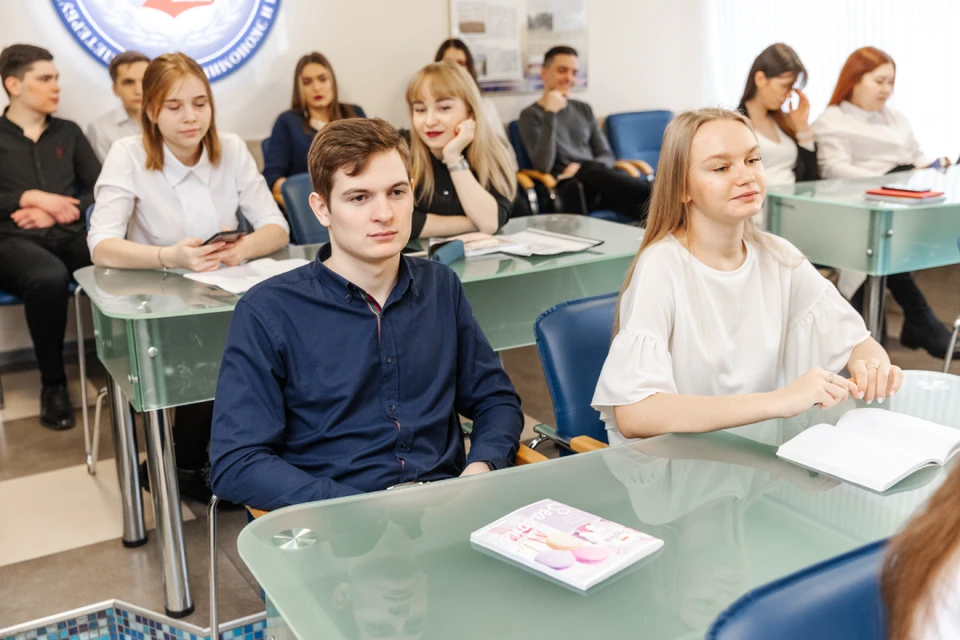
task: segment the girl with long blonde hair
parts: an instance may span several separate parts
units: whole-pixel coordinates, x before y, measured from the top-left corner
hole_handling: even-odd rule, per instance
[[[516,193],[516,163],[507,146],[497,137],[492,125],[484,113],[476,84],[465,69],[449,62],[428,64],[411,79],[406,94],[413,130],[411,134],[412,176],[416,191],[416,206],[413,216],[411,237],[448,236],[474,231],[493,234],[509,219]]]
[[[618,304],[615,334],[592,402],[607,426],[610,444],[671,432],[705,432],[800,414],[813,406],[830,407],[853,395],[871,402],[893,396],[902,384],[902,370],[892,365],[886,352],[868,333],[861,317],[788,241],[759,231],[750,219],[761,209],[767,188],[757,140],[749,121],[742,114],[722,109],[706,109],[679,114],[666,129],[644,239],[623,286]],[[838,373],[845,367],[852,374],[849,380]]]

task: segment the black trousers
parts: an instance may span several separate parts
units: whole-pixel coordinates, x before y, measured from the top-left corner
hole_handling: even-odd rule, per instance
[[[924,324],[936,318],[923,293],[919,288],[910,272],[895,274],[886,276],[886,288],[890,290],[893,297],[903,310],[905,324]],[[863,314],[866,282],[855,293],[851,299],[852,306]],[[882,334],[885,339],[885,333],[886,319],[882,317]]]
[[[172,431],[175,456],[177,466],[182,469],[196,470],[203,466],[209,459],[208,448],[211,432],[214,402],[209,401],[177,407],[175,411],[174,423]]]
[[[558,190],[565,203],[575,202],[570,192],[575,186],[574,180],[582,185],[584,200],[583,206],[585,213],[600,210],[612,210],[642,222],[646,219],[652,184],[643,179],[634,178],[619,170],[608,167],[600,163],[591,161],[581,163],[581,167],[571,180],[559,181]]]
[[[0,289],[22,299],[43,385],[61,384],[66,381],[63,357],[63,349],[69,301],[69,286],[74,271],[91,264],[90,254],[86,242],[86,232],[83,223],[52,227],[46,230],[21,231],[8,229],[9,221],[0,232]]]

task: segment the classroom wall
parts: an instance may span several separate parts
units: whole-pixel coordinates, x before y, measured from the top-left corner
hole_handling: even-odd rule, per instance
[[[360,104],[368,114],[383,117],[398,126],[406,126],[408,117],[403,95],[409,76],[431,59],[439,43],[450,35],[448,0],[363,0],[350,2],[284,0],[276,24],[258,53],[240,71],[214,84],[218,127],[253,140],[267,136],[277,113],[289,107],[294,63],[302,53],[316,49],[328,56],[336,70],[343,100]],[[589,87],[578,97],[591,102],[598,117],[617,111],[663,108],[676,110],[698,106],[702,89],[701,0],[590,0],[587,63]],[[68,34],[49,0],[0,0],[0,47],[16,42],[36,43],[51,50],[61,75],[61,116],[76,121],[83,127],[98,115],[117,106],[106,69],[94,61]],[[0,308],[0,353],[30,346],[21,308]],[[493,97],[504,123],[516,118],[522,108],[537,98],[532,94]]]

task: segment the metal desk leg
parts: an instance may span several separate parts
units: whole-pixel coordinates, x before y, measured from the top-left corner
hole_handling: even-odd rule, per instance
[[[194,612],[194,605],[190,592],[187,571],[187,559],[183,536],[181,507],[169,411],[144,412],[148,464],[151,492],[154,501],[156,525],[162,552],[162,573],[166,614],[174,618],[182,618]]]
[[[117,383],[111,377],[107,385],[109,405],[115,445],[115,459],[121,495],[123,518],[123,533],[122,542],[125,547],[138,547],[148,542],[144,519],[141,489],[138,472],[138,458],[135,434],[135,425],[132,409]]]
[[[885,312],[884,296],[885,276],[867,276],[864,294],[864,316],[867,327],[874,339],[880,342],[882,337],[881,331]]]

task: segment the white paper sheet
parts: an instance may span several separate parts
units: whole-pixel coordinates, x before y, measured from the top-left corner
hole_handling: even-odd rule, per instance
[[[262,258],[234,267],[223,267],[216,271],[199,273],[185,273],[183,277],[203,283],[219,287],[236,294],[243,293],[263,281],[304,265],[309,264],[308,260],[297,258],[282,260],[276,260],[269,258]]]

